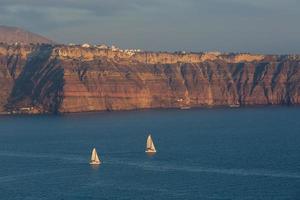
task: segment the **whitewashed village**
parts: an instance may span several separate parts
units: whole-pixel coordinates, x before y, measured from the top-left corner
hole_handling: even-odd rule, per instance
[[[134,55],[135,53],[139,53],[143,51],[140,49],[122,49],[114,45],[110,46],[109,46],[105,44],[96,45],[92,45],[87,43],[85,43],[81,45],[81,47],[86,48],[95,48],[103,50],[106,50],[117,51],[125,53],[129,55]],[[76,46],[76,44],[70,43],[69,46]]]

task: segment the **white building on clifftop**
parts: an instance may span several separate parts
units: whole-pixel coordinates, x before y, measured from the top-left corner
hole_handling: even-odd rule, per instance
[[[86,48],[90,48],[92,46],[90,44],[86,43],[81,45],[83,46],[81,47]]]

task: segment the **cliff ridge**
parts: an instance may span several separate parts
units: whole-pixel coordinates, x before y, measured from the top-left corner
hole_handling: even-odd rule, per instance
[[[279,55],[229,54],[212,52],[204,53],[191,53],[179,52],[175,53],[161,52],[127,52],[118,50],[66,45],[13,45],[1,44],[0,49],[0,113],[55,113],[101,111],[106,110],[125,110],[151,108],[176,108],[220,106],[275,105],[294,105],[300,103],[300,55]]]

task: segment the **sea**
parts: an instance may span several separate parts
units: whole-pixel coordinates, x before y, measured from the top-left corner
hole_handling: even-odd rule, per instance
[[[183,199],[216,200],[300,200],[300,107],[255,107],[251,108],[215,108],[180,110],[175,109],[69,114],[62,115],[16,116],[0,116],[0,200],[91,200],[106,199],[147,200]],[[147,135],[151,134],[157,150],[156,155],[146,155],[145,150]],[[91,152],[95,146],[102,162],[101,166],[93,166],[89,164]]]

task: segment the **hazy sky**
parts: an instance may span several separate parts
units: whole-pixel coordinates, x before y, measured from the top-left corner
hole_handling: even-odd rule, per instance
[[[140,48],[146,50],[166,50],[173,51],[177,50],[196,51],[216,51],[271,53],[300,53],[300,0],[0,0],[0,24],[5,25],[18,26],[39,33],[59,42],[87,43],[98,43],[115,44],[123,48]]]

